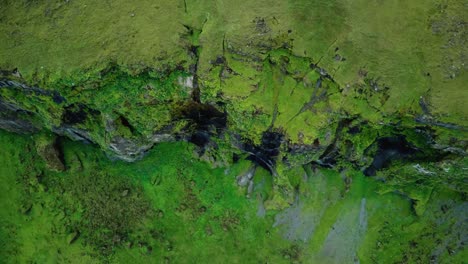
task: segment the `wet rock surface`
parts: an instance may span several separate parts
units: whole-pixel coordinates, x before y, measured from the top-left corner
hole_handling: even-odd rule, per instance
[[[363,171],[366,176],[375,176],[376,171],[384,168],[389,165],[392,160],[403,159],[408,159],[415,154],[417,150],[409,144],[405,137],[401,136],[394,137],[389,137],[378,139],[377,144],[378,149],[376,155],[373,160],[370,166]]]
[[[278,157],[280,153],[280,148],[283,141],[284,135],[277,132],[273,132],[267,131],[262,134],[261,145],[257,146],[251,143],[247,142],[242,146],[242,150],[249,154],[249,159],[253,161],[260,166],[261,166],[268,170],[273,174],[275,174],[275,165]]]
[[[15,104],[4,101],[0,98],[0,128],[11,132],[23,134],[33,133],[39,131],[38,125],[33,124],[31,120],[33,115],[33,113],[26,110]]]
[[[65,136],[75,141],[80,141],[84,143],[93,143],[93,140],[90,135],[87,131],[82,129],[76,128],[69,126],[60,126],[62,127],[53,128],[52,131],[57,134],[63,136]]]
[[[408,163],[421,161],[428,162],[435,162],[440,161],[447,157],[450,157],[449,152],[439,151],[436,146],[432,144],[434,142],[426,142],[423,148],[419,148],[413,145],[402,135],[397,135],[390,137],[378,138],[371,148],[376,147],[377,151],[370,166],[366,168],[363,172],[366,176],[375,176],[378,170],[384,169],[390,165],[392,161],[398,161],[404,163]],[[463,154],[459,156],[465,156]]]
[[[25,134],[37,132],[39,130],[33,124],[25,120],[13,119],[0,119],[0,128],[4,129],[4,130],[16,133]]]
[[[176,120],[179,119],[186,120],[190,123],[186,127],[186,133],[191,134],[188,140],[198,146],[204,148],[210,141],[210,136],[217,136],[227,127],[227,114],[222,112],[216,107],[212,105],[195,102],[189,102],[179,108],[174,115]]]

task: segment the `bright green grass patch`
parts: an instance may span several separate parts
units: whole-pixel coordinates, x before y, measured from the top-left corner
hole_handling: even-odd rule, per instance
[[[143,160],[133,163],[110,160],[95,146],[62,140],[60,144],[67,169],[64,173],[47,170],[43,161],[36,153],[34,141],[42,138],[19,136],[2,132],[0,142],[4,147],[0,155],[2,184],[1,201],[2,226],[0,231],[1,255],[9,263],[35,261],[42,263],[68,262],[81,263],[175,262],[180,263],[204,262],[243,263],[271,262],[276,263],[345,263],[358,259],[362,262],[393,262],[398,261],[427,262],[433,258],[443,263],[458,263],[466,257],[466,251],[460,243],[466,229],[466,204],[462,191],[447,185],[433,185],[431,181],[410,182],[404,177],[414,168],[408,165],[390,171],[400,176],[382,183],[351,170],[341,172],[309,166],[290,168],[279,165],[278,176],[274,177],[267,170],[256,168],[253,193],[247,198],[246,189],[236,186],[236,178],[252,165],[245,160],[222,167],[213,168],[212,164],[200,160],[194,146],[185,142],[165,143],[156,145]],[[456,164],[445,164],[449,172],[462,176],[466,161]],[[435,171],[450,182],[441,171]],[[434,168],[422,164],[428,171]]]

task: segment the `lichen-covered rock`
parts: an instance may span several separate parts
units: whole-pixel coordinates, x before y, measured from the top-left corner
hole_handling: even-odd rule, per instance
[[[63,171],[66,169],[66,165],[64,164],[64,160],[62,147],[59,139],[55,137],[51,136],[47,137],[48,136],[44,136],[36,141],[36,150],[39,155],[43,158],[48,169],[55,171]]]
[[[30,133],[37,132],[38,130],[33,124],[25,120],[10,118],[4,118],[0,119],[0,128],[5,130],[8,131],[18,133]]]

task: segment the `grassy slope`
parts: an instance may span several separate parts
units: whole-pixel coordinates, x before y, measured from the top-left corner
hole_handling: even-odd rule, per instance
[[[466,81],[466,49],[462,10],[466,9],[462,1],[396,1],[385,3],[376,0],[336,1],[258,1],[238,3],[231,1],[175,1],[165,1],[155,4],[151,1],[145,1],[134,4],[124,1],[107,1],[96,3],[92,1],[5,1],[0,8],[1,21],[0,32],[4,40],[0,45],[0,67],[11,69],[17,67],[28,80],[52,81],[69,76],[73,73],[99,70],[110,62],[115,62],[135,72],[147,67],[162,69],[180,64],[186,66],[193,60],[186,53],[187,44],[181,37],[188,32],[183,23],[202,32],[197,43],[202,47],[199,66],[202,79],[210,80],[206,73],[211,67],[210,63],[231,43],[249,53],[262,57],[261,50],[253,44],[261,40],[292,39],[292,49],[296,55],[311,57],[332,74],[341,86],[363,82],[358,73],[361,69],[367,71],[369,78],[378,79],[380,86],[390,86],[389,99],[381,108],[386,113],[400,112],[404,113],[419,112],[418,101],[420,96],[425,96],[431,105],[431,109],[441,120],[466,125],[467,112],[462,103],[467,100],[463,85]],[[229,86],[238,86],[237,96],[248,90],[257,82],[255,73],[248,69],[251,63],[244,63],[239,66],[240,77],[235,77]],[[255,24],[258,19],[264,19],[267,27],[260,35]],[[347,60],[338,62],[334,58],[336,52]]]
[[[214,169],[193,155],[193,147],[184,143],[170,143],[158,145],[144,160],[135,163],[111,162],[97,148],[67,141],[63,142],[64,156],[68,168],[67,172],[53,172],[45,168],[34,149],[34,139],[1,132],[0,143],[4,147],[0,155],[2,184],[1,201],[1,256],[8,263],[22,263],[34,260],[38,263],[90,263],[97,262],[126,263],[131,262],[140,263],[168,261],[178,263],[255,263],[267,261],[273,263],[343,263],[358,258],[364,263],[390,263],[400,260],[416,263],[427,263],[432,255],[438,254],[442,263],[461,263],[467,252],[460,245],[466,230],[463,213],[466,204],[458,194],[443,187],[433,188],[422,215],[417,216],[413,213],[411,203],[405,195],[389,192],[387,186],[354,172],[340,174],[330,170],[313,170],[306,168],[308,179],[304,178],[304,170],[289,171],[291,183],[299,187],[300,194],[293,208],[280,212],[268,210],[264,216],[258,215],[259,200],[254,197],[271,197],[280,194],[262,186],[270,175],[259,170],[256,175],[258,186],[251,199],[245,198],[245,190],[235,186],[235,177],[249,166],[244,161],[227,167]],[[125,230],[113,226],[122,222]],[[288,230],[293,236],[286,240]],[[282,216],[286,221],[278,221]]]
[[[76,71],[91,70],[97,70],[111,61],[124,65],[160,67],[165,63],[172,65],[185,59],[185,52],[179,46],[179,35],[186,31],[178,19],[183,15],[183,9],[182,2],[178,4],[168,1],[156,4],[151,1],[146,1],[137,5],[127,2],[101,1],[103,2],[85,1],[2,1],[1,11],[2,17],[2,26],[1,33],[5,40],[2,44],[2,68],[18,67],[30,80],[35,72],[40,76],[48,75],[51,80],[69,75]]]
[[[1,197],[0,210],[1,220],[0,253],[2,263],[26,263],[32,261],[39,263],[50,263],[65,262],[73,260],[77,263],[96,263],[88,254],[93,251],[86,246],[77,244],[68,245],[69,239],[66,226],[64,222],[65,212],[56,206],[55,197],[47,193],[43,185],[39,183],[43,164],[34,150],[34,143],[30,138],[8,134],[1,132],[0,137],[2,148],[0,156]]]
[[[227,175],[223,167],[213,170],[206,162],[201,162],[192,157],[193,147],[183,143],[161,144],[143,161],[136,163],[111,162],[96,148],[68,142],[64,145],[66,163],[70,166],[68,172],[60,173],[44,170],[40,159],[32,150],[28,153],[27,148],[35,146],[32,140],[1,132],[0,138],[2,145],[7,147],[1,152],[3,189],[1,206],[2,222],[2,258],[8,263],[35,261],[39,263],[52,263],[57,262],[84,263],[108,261],[115,263],[162,261],[166,259],[180,263],[215,261],[219,263],[229,261],[239,263],[257,258],[266,259],[276,263],[281,262],[282,255],[275,253],[289,246],[290,242],[283,241],[273,232],[268,235],[273,218],[262,219],[256,217],[256,202],[245,199],[244,192],[236,188],[233,179],[241,167],[231,167]],[[143,187],[144,193],[138,194],[138,198],[150,203],[150,212],[147,217],[137,214],[128,219],[126,215],[119,214],[120,210],[132,211],[136,201],[130,204],[125,202],[126,197],[113,207],[109,201],[100,203],[103,194],[110,188],[119,198],[122,186],[129,190],[130,195]],[[122,242],[114,249],[109,252],[106,248],[111,239],[100,241],[107,236],[107,228],[121,236]],[[88,211],[111,215],[115,218],[101,224],[99,215],[86,215]],[[131,229],[127,232],[113,231],[111,226],[117,222],[122,222]],[[77,241],[69,244],[76,231],[80,233]],[[19,166],[20,159],[31,166]],[[100,176],[105,178],[101,181],[92,178]],[[32,209],[21,211],[24,206]],[[39,174],[42,182],[36,182]],[[188,164],[181,169],[180,164]],[[86,221],[91,221],[92,225],[87,225]],[[87,200],[93,201],[88,205]]]

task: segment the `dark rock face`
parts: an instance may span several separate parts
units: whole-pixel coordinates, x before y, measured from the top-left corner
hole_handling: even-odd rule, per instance
[[[227,121],[227,114],[220,111],[214,106],[209,104],[204,104],[190,101],[179,109],[179,110],[175,115],[177,119],[186,119],[190,120],[192,124],[197,130],[201,130],[208,131],[214,133],[218,132],[226,127]]]
[[[39,130],[32,122],[27,119],[33,115],[31,112],[27,111],[16,105],[2,100],[0,96],[0,128],[11,132],[23,134],[33,133]]]
[[[0,113],[4,113],[3,114],[8,111],[11,112],[25,112],[27,111],[18,106],[14,104],[1,100],[1,97],[0,99]]]
[[[57,134],[63,136],[65,136],[75,141],[81,141],[85,143],[93,143],[93,141],[90,136],[88,132],[82,129],[76,128],[69,126],[60,126],[62,127],[53,128],[52,131]]]
[[[261,145],[258,146],[251,143],[244,143],[244,151],[250,154],[249,159],[268,170],[274,175],[275,171],[274,167],[276,163],[276,160],[280,152],[280,148],[282,143],[283,143],[284,135],[277,132],[267,131],[262,134],[262,138]]]
[[[265,155],[265,156],[272,157],[277,157],[279,154],[279,149],[283,140],[283,134],[275,132],[270,132],[268,131],[263,133],[262,138],[262,143],[261,147],[262,151]]]
[[[392,160],[396,160],[410,158],[417,152],[416,148],[410,145],[410,144],[405,137],[400,135],[401,136],[387,137],[381,138],[376,141],[378,149],[372,163],[369,167],[364,170],[364,174],[367,176],[375,176],[377,171],[384,168],[388,166]]]
[[[206,131],[200,130],[192,134],[189,140],[192,143],[200,147],[203,147],[209,143],[210,138],[209,134]]]
[[[92,115],[96,115],[100,114],[100,112],[89,108],[85,105],[81,104],[73,104],[66,107],[65,106],[65,111],[62,118],[63,123],[67,124],[72,125],[83,123],[84,123],[90,114]]]
[[[204,104],[193,101],[190,101],[179,109],[174,115],[176,119],[182,119],[189,120],[189,124],[186,129],[189,134],[188,141],[202,148],[206,146],[210,141],[210,137],[217,135],[225,129],[227,124],[227,114],[218,110],[215,106],[208,104]]]
[[[17,119],[0,119],[0,129],[2,129],[7,130],[7,131],[16,133],[23,134],[33,133],[38,131],[38,128],[34,126],[31,122],[25,120]]]

